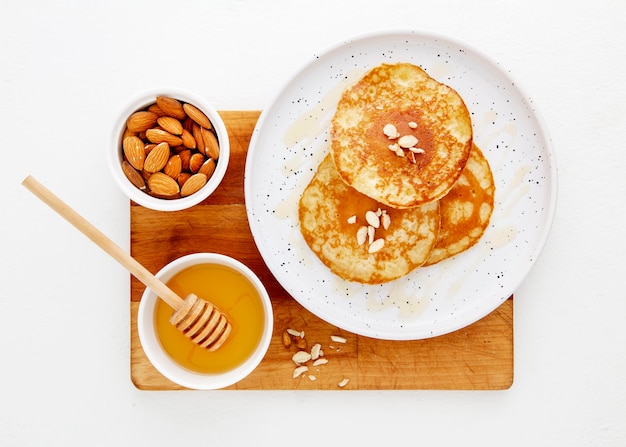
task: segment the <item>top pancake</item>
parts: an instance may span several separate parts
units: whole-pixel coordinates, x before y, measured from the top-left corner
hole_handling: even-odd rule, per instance
[[[472,140],[472,129],[470,115],[462,99],[456,91],[432,78],[419,67],[406,63],[379,65],[368,72],[358,82],[343,93],[331,122],[330,136],[332,156],[339,175],[349,186],[381,203],[394,208],[411,208],[435,201],[448,193],[461,174],[470,152]],[[390,150],[390,145],[399,143],[399,136],[414,135],[418,141],[414,146],[415,153],[408,149]],[[382,132],[387,123],[394,125],[398,132],[398,137],[390,138]]]
[[[441,261],[464,251],[475,245],[482,236],[490,221],[494,205],[495,184],[492,172],[488,161],[478,146],[474,145],[462,174],[449,193],[439,200],[441,221],[437,241],[425,265],[431,265]]]
[[[401,210],[389,208],[349,187],[339,177],[331,157],[327,155],[319,166],[317,172],[302,194],[298,207],[300,230],[307,244],[323,263],[335,274],[347,280],[368,284],[378,284],[402,277],[425,262],[436,242],[440,219],[438,201],[423,206]],[[378,227],[371,229],[372,239],[359,240],[357,234],[370,226],[365,217],[368,211],[378,214]],[[377,240],[382,240],[382,249],[373,250]]]

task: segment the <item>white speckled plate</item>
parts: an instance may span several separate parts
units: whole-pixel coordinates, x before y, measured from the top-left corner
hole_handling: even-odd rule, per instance
[[[498,65],[467,45],[437,35],[403,31],[367,35],[349,40],[313,57],[281,90],[271,105],[262,113],[252,136],[245,169],[245,198],[250,226],[258,248],[269,268],[285,289],[302,305],[320,318],[345,330],[374,338],[400,340],[428,338],[463,328],[493,311],[515,291],[535,262],[547,238],[554,217],[557,187],[557,170],[549,136],[531,101]],[[472,115],[475,140],[490,161],[496,184],[495,207],[490,225],[479,243],[467,251],[433,266],[417,269],[405,277],[383,285],[363,285],[342,280],[328,270],[309,249],[300,234],[297,213],[299,197],[328,149],[328,127],[341,91],[370,69],[382,62],[410,62],[420,66],[432,76],[456,89],[464,99]]]

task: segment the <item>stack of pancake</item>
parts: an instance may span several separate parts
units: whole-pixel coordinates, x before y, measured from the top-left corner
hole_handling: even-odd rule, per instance
[[[369,284],[378,284],[402,277],[418,267],[434,264],[468,249],[478,241],[486,229],[492,213],[495,187],[489,163],[474,142],[470,114],[460,95],[450,87],[435,80],[419,67],[408,63],[378,65],[343,93],[331,122],[330,137],[330,152],[324,159],[301,197],[299,204],[300,229],[307,244],[330,270],[344,279]]]

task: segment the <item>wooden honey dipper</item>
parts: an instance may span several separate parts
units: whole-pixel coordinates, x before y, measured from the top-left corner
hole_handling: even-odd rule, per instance
[[[175,311],[169,321],[174,325],[196,344],[210,351],[214,351],[220,348],[230,335],[232,328],[230,321],[217,307],[193,294],[189,294],[184,300],[110,239],[30,175],[21,182],[30,191],[84,234],[117,261],[142,283],[153,291]]]

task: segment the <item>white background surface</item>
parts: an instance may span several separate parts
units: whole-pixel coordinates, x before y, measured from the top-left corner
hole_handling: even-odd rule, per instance
[[[163,2],[2,1],[0,36],[0,133],[2,141],[0,295],[0,444],[10,446],[43,445],[254,445],[260,440],[285,445],[454,445],[473,441],[488,445],[626,445],[626,330],[624,206],[626,150],[626,3],[620,0],[587,2],[417,1],[267,1]],[[129,247],[129,203],[112,182],[104,158],[115,114],[130,97],[145,89],[162,86],[183,87],[210,98],[218,109],[264,109],[288,77],[314,54],[352,35],[397,27],[438,32],[472,44],[507,68],[529,94],[549,125],[559,164],[559,203],[552,232],[541,258],[515,296],[515,379],[511,390],[493,392],[439,391],[331,392],[141,392],[130,382],[128,273],[19,185],[31,173],[122,246]]]

